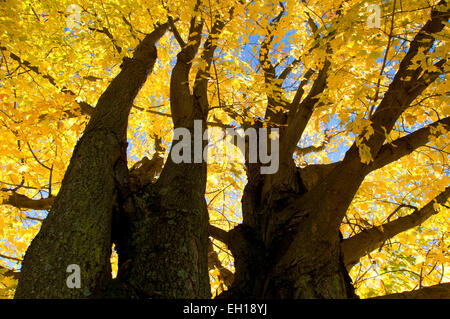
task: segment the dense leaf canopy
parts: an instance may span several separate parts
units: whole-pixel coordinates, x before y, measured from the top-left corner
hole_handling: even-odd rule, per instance
[[[157,43],[158,59],[152,73],[134,101],[128,124],[128,164],[130,168],[143,158],[154,156],[158,142],[167,156],[173,131],[170,103],[170,77],[181,45],[187,45],[191,17],[199,13],[205,22],[202,37],[203,44],[219,19],[227,21],[222,32],[211,40],[217,45],[209,74],[208,93],[210,110],[208,116],[211,140],[215,140],[226,127],[247,127],[262,119],[267,127],[278,125],[267,114],[268,98],[278,99],[272,114],[288,113],[290,103],[303,95],[317,100],[303,134],[297,137],[296,163],[299,167],[340,162],[354,141],[358,145],[361,162],[376,166],[365,178],[343,219],[340,229],[345,239],[371,229],[374,236],[390,223],[412,215],[400,230],[385,238],[374,239],[373,251],[348,262],[353,265],[350,273],[358,295],[364,297],[384,295],[450,281],[450,208],[446,197],[436,198],[450,186],[449,99],[449,42],[448,22],[443,30],[433,34],[435,40],[429,50],[414,55],[410,65],[424,80],[433,79],[402,113],[392,128],[384,128],[386,159],[373,158],[370,148],[365,143],[374,133],[372,117],[383,99],[415,36],[430,18],[431,10],[439,1],[412,0],[408,1],[336,0],[282,1],[200,1],[199,11],[195,1],[125,0],[77,1],[74,7],[71,1],[42,0],[38,1],[7,0],[0,3],[0,117],[0,295],[12,298],[21,261],[25,252],[57,194],[75,144],[80,137],[100,96],[145,36],[170,17],[171,29]],[[231,229],[241,221],[241,198],[246,179],[243,161],[208,163],[207,202],[211,224],[225,230]],[[212,295],[226,288],[224,268],[234,272],[233,259],[223,242],[213,240],[218,260],[210,269]],[[372,14],[367,5],[380,5],[380,27],[369,27],[368,22]],[[204,55],[198,54],[192,62],[191,82],[205,63]],[[396,152],[404,152],[394,160],[388,156]],[[358,251],[348,241],[349,251]],[[444,2],[442,12],[450,5]],[[318,88],[323,76],[326,81]]]

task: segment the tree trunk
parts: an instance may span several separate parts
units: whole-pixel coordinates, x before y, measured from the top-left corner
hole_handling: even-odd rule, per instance
[[[166,31],[168,26],[164,24],[156,28],[154,32],[147,35],[136,48],[132,59],[124,60],[121,72],[112,81],[97,103],[94,113],[83,135],[77,143],[57,197],[48,216],[44,221],[40,231],[33,240],[25,255],[15,298],[84,298],[98,296],[107,287],[111,277],[111,268],[110,261],[112,242],[111,238],[113,206],[120,198],[127,199],[129,182],[126,158],[126,136],[129,113],[135,97],[151,72],[157,57],[155,44]],[[80,272],[80,288],[67,286],[67,279],[71,274],[67,272],[70,265],[78,265]],[[130,205],[122,205],[127,210]]]
[[[340,248],[340,240],[338,232],[332,236],[321,236],[314,231],[314,219],[307,215],[301,222],[300,232],[282,232],[266,247],[257,232],[249,226],[241,225],[235,228],[230,234],[229,247],[235,259],[235,278],[231,288],[219,297],[224,298],[352,298],[356,297],[348,274],[343,264]],[[301,236],[303,245],[294,247],[290,246],[292,236]]]
[[[130,219],[118,245],[119,263],[119,274],[118,279],[126,289],[128,297],[177,298],[211,298],[210,291],[207,256],[209,243],[208,236],[208,229],[209,219],[204,196],[206,183],[206,163],[173,163],[170,153],[168,159],[157,183],[148,185],[133,196],[136,204],[136,215]]]
[[[333,233],[326,233],[320,232],[318,225],[323,222],[317,218],[313,211],[305,213],[299,217],[284,224],[279,224],[277,216],[296,199],[307,191],[300,175],[296,170],[291,169],[289,179],[285,178],[288,169],[278,171],[285,177],[258,175],[260,164],[248,164],[247,169],[248,183],[244,191],[243,200],[243,224],[238,226],[229,233],[228,245],[235,259],[235,279],[230,289],[222,294],[220,298],[356,298],[348,272],[344,266],[340,243],[341,237],[338,229]],[[269,188],[266,183],[273,183]],[[285,181],[291,181],[290,186]]]

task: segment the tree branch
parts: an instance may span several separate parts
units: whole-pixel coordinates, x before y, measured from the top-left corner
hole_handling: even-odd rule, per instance
[[[220,241],[227,245],[228,245],[229,241],[229,233],[226,231],[222,229],[212,225],[209,225],[208,228],[209,233],[211,237]]]
[[[410,105],[439,75],[443,73],[443,66],[446,61],[445,58],[434,65],[439,71],[427,72],[420,76],[423,72],[422,68],[415,65],[414,58],[419,54],[429,52],[433,45],[435,40],[433,34],[443,30],[444,24],[450,17],[450,8],[446,8],[447,12],[441,12],[436,8],[431,11],[431,18],[420,30],[411,43],[407,53],[401,62],[398,70],[395,76],[372,118],[372,126],[374,133],[365,143],[370,149],[372,156],[376,155],[386,138],[385,132],[390,132],[399,117]],[[445,5],[447,1],[443,0],[438,5]],[[365,136],[365,131],[359,136]]]
[[[411,153],[418,148],[425,145],[429,142],[430,135],[438,136],[442,133],[438,132],[431,134],[431,130],[441,125],[447,126],[450,131],[450,116],[428,125],[394,141],[388,144],[383,145],[374,160],[367,167],[368,173],[385,166]]]
[[[358,262],[360,258],[378,248],[387,240],[398,234],[421,224],[433,215],[437,213],[433,206],[435,202],[440,204],[444,204],[450,196],[450,185],[446,189],[422,208],[409,215],[397,219],[388,223],[365,230],[343,241],[341,245],[344,257],[344,263],[349,269]]]
[[[306,147],[299,147],[297,146],[294,153],[298,156],[304,156],[311,153],[316,153],[321,151],[325,149],[331,138],[331,136],[330,135],[326,135],[326,131],[325,133],[325,137],[324,139],[319,146],[315,146],[313,145]]]
[[[443,284],[432,285],[434,286],[425,287],[415,290],[398,293],[390,294],[382,296],[375,297],[369,299],[450,299],[450,283],[441,283]]]
[[[214,249],[211,241],[211,239],[209,243],[208,256],[208,268],[211,269],[217,268],[219,271],[219,279],[224,282],[224,284],[228,287],[230,287],[234,279],[234,274],[228,269],[224,267],[220,261],[217,253]]]
[[[373,171],[381,168],[401,158],[410,154],[420,147],[425,145],[429,142],[429,138],[431,134],[432,128],[436,128],[440,125],[448,126],[450,130],[450,117],[447,117],[419,129],[407,135],[397,139],[388,144],[384,144],[381,148],[376,158],[366,167],[367,171],[364,174],[368,174]],[[342,163],[342,161],[329,164],[319,164],[309,165],[299,170],[303,181],[308,190],[319,183],[323,179],[335,168]],[[443,133],[437,131],[432,134],[436,137]],[[312,150],[320,151],[321,147],[319,146]],[[307,149],[301,149],[300,152],[308,151],[308,147]]]
[[[300,84],[293,102],[298,104],[291,104],[287,122],[288,126],[284,136],[281,139],[280,150],[289,154],[293,154],[295,147],[300,139],[311,117],[315,107],[320,98],[319,96],[326,89],[328,72],[331,65],[330,61],[326,59],[322,68],[319,72],[317,77],[312,86],[311,90],[302,102],[298,103],[303,92],[303,88],[305,84],[306,79]],[[305,76],[307,78],[313,74],[313,71],[308,70]]]
[[[297,110],[304,93],[304,89],[305,85],[309,82],[310,78],[316,73],[313,69],[310,69],[305,73],[304,77],[296,91],[296,93],[289,107],[290,110]]]
[[[173,33],[176,40],[180,46],[181,49],[183,49],[186,45],[179,32],[175,25],[175,23],[172,17],[168,15],[168,19],[170,27],[170,31]]]
[[[18,262],[22,262],[23,261],[22,259],[10,256],[5,256],[7,255],[0,254],[0,258],[3,258],[11,260]]]
[[[235,126],[226,124],[219,122],[212,121],[208,121],[205,123],[209,126],[214,127],[218,127],[226,129],[227,128],[235,128]],[[165,113],[157,111],[151,110],[147,110],[145,109],[134,105],[133,107],[141,111],[143,111],[157,115],[163,116],[166,117],[171,117],[173,116],[169,113]]]
[[[101,29],[94,28],[92,27],[88,27],[89,30],[94,31],[105,34],[111,41],[116,51],[121,55],[122,49],[117,43],[117,42],[108,28],[104,27]],[[125,20],[126,22],[126,19]]]
[[[292,71],[295,66],[300,63],[300,60],[298,59],[296,59],[288,66],[279,74],[278,79],[284,81],[287,77]]]
[[[272,81],[275,77],[275,68],[271,62],[269,58],[270,47],[272,43],[274,37],[273,32],[275,30],[285,11],[284,5],[280,1],[279,4],[282,9],[278,15],[269,23],[269,27],[267,31],[267,34],[262,41],[259,53],[259,60],[262,70],[263,68],[266,84],[272,84]]]
[[[191,93],[189,82],[189,75],[192,65],[193,60],[197,54],[201,41],[204,22],[203,18],[198,17],[201,1],[198,0],[195,5],[194,14],[191,19],[187,44],[183,47],[181,49],[177,56],[177,61],[172,71],[170,83],[170,95],[172,119],[175,127],[187,127],[191,125],[193,111],[194,99]]]
[[[19,278],[20,272],[16,272],[1,266],[0,267],[0,274],[7,277],[11,277],[16,280]]]
[[[24,195],[16,193],[17,192],[13,192],[9,194],[5,193],[2,194],[1,205],[10,205],[20,209],[43,210],[49,210],[54,202],[54,197],[52,197],[41,199],[32,199]]]
[[[196,75],[194,85],[194,95],[202,111],[202,114],[207,115],[209,108],[207,93],[207,89],[210,76],[210,70],[213,60],[215,51],[217,47],[217,43],[218,39],[224,28],[227,22],[220,15],[216,15],[216,19],[206,40],[204,44],[204,48],[202,54],[202,58],[204,62],[204,66],[199,69]],[[234,6],[229,10],[230,20],[231,20],[233,16],[234,10]],[[220,95],[219,97],[219,105],[220,103]]]
[[[374,132],[364,143],[370,150],[372,157],[376,157],[386,138],[386,133],[390,132],[401,114],[425,89],[432,82],[439,76],[439,72],[425,72],[426,76],[420,76],[424,71],[415,65],[412,60],[420,53],[427,53],[433,45],[435,39],[432,34],[442,31],[445,23],[450,16],[450,8],[446,8],[444,12],[439,12],[439,6],[431,11],[431,19],[424,25],[411,43],[408,51],[403,59],[395,76],[372,118],[372,127]],[[322,221],[319,233],[333,233],[339,226],[354,196],[358,190],[367,172],[367,165],[361,161],[358,146],[355,142],[346,154],[344,159],[322,182],[318,184],[309,192],[304,195],[287,208],[279,217],[282,222],[288,219],[295,220],[295,216],[301,214],[297,208],[301,207],[301,212],[314,211],[318,219]],[[315,207],[310,206],[320,198],[322,194],[328,194],[327,198],[319,202]],[[366,130],[359,135],[358,140],[365,139]],[[444,0],[439,4],[447,4]],[[438,63],[442,65],[442,60]],[[345,187],[341,186],[345,183]]]

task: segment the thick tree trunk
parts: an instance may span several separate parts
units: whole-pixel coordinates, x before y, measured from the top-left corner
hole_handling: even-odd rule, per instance
[[[119,260],[119,274],[118,279],[126,290],[127,297],[178,298],[210,298],[210,290],[208,270],[208,215],[204,196],[206,181],[206,163],[173,163],[170,153],[168,159],[157,183],[148,185],[139,192],[134,195],[136,206],[136,215],[131,218],[118,246]]]
[[[344,267],[340,244],[341,240],[338,228],[332,233],[321,233],[318,225],[323,222],[311,211],[295,219],[283,224],[278,224],[278,215],[295,200],[307,191],[300,174],[291,164],[285,167],[292,167],[289,173],[287,168],[272,176],[265,176],[258,174],[260,164],[248,164],[247,169],[248,183],[244,191],[243,200],[243,223],[229,233],[228,246],[232,252],[235,259],[235,279],[230,289],[222,294],[219,298],[352,298],[356,297],[347,271]],[[277,175],[282,174],[283,178]],[[289,178],[285,177],[290,174]]]
[[[350,278],[344,266],[340,248],[340,239],[337,231],[334,236],[317,234],[314,229],[316,221],[310,216],[306,216],[300,221],[301,225],[296,232],[286,231],[278,234],[268,246],[264,244],[258,232],[248,226],[240,225],[230,232],[229,247],[235,259],[235,279],[230,289],[221,296],[221,298],[354,298],[355,296]],[[293,236],[301,237],[302,245],[291,246]]]
[[[190,132],[190,161],[178,163],[173,162],[174,143],[166,163],[157,182],[146,187],[135,195],[136,213],[124,223],[125,229],[118,242],[119,264],[118,280],[126,295],[133,297],[148,296],[164,298],[210,298],[211,294],[210,290],[208,268],[208,254],[209,242],[208,233],[209,217],[205,200],[205,193],[207,173],[207,167],[203,159],[203,150],[207,143],[203,140],[209,107],[208,102],[207,85],[209,72],[215,47],[212,43],[212,36],[220,33],[224,25],[220,20],[216,21],[207,40],[204,44],[202,58],[208,63],[197,72],[192,90],[189,83],[189,76],[192,64],[200,46],[204,21],[198,17],[199,0],[195,7],[189,30],[188,40],[186,44],[177,31],[173,21],[169,17],[169,22],[181,49],[177,56],[177,62],[172,71],[170,85],[170,101],[174,128]],[[196,129],[196,122],[202,125],[200,130]]]
[[[340,237],[338,231],[331,234],[320,234],[317,230],[317,221],[312,214],[303,217],[291,232],[288,228],[285,232],[277,235],[279,239],[275,239],[270,250],[274,253],[269,260],[273,260],[273,264],[270,268],[263,297],[276,298],[353,298],[354,294],[348,274],[343,264],[340,246]],[[294,236],[299,240],[293,241]]]
[[[48,216],[43,222],[40,232],[33,240],[25,255],[15,298],[84,298],[98,296],[107,286],[111,278],[111,228],[114,203],[121,198],[127,200],[128,174],[126,159],[126,135],[129,113],[134,99],[153,68],[157,55],[155,44],[168,28],[166,24],[158,27],[137,46],[133,58],[124,61],[121,72],[112,81],[100,98],[94,113],[81,138],[76,146],[57,197]],[[77,265],[80,272],[80,288],[67,285],[69,265]],[[126,209],[131,207],[123,205]]]
[[[206,143],[203,138],[206,127],[208,104],[205,85],[203,90],[196,79],[194,87],[194,95],[190,91],[188,78],[192,60],[198,51],[203,23],[193,19],[191,23],[191,33],[195,32],[190,45],[183,45],[171,76],[170,91],[171,111],[175,129],[186,130],[190,133],[190,141],[179,141],[191,145],[189,154],[184,154],[188,149],[183,149],[183,162],[176,164],[173,160],[174,146],[178,143],[174,141],[167,160],[157,182],[149,185],[134,195],[136,213],[120,225],[123,231],[118,242],[119,266],[118,280],[126,291],[126,295],[130,297],[189,298],[211,298],[208,269],[208,231],[209,219],[205,199],[207,168],[202,156]],[[196,120],[202,123],[201,128],[196,126]],[[189,155],[189,161],[185,161],[185,155]],[[196,145],[202,148],[197,149]]]
[[[205,202],[206,163],[175,163],[170,155],[157,183],[144,185],[139,189],[130,188],[126,157],[126,140],[127,118],[134,99],[152,69],[156,59],[155,43],[168,28],[168,24],[158,27],[141,42],[132,58],[124,61],[122,70],[101,97],[83,136],[78,142],[58,194],[47,219],[26,253],[15,298],[81,298],[85,297],[182,298],[210,298],[208,268],[208,214]],[[228,233],[225,240],[235,259],[234,283],[220,298],[356,298],[345,266],[341,247],[351,247],[358,237],[365,239],[365,244],[354,249],[355,256],[347,256],[347,264],[354,263],[364,251],[377,245],[384,235],[414,225],[433,213],[432,206],[388,224],[383,234],[374,228],[342,243],[339,226],[357,190],[367,173],[392,161],[392,145],[397,149],[396,154],[408,154],[416,147],[425,143],[426,130],[398,140],[397,144],[385,144],[386,136],[402,113],[425,88],[443,73],[444,58],[434,65],[439,71],[425,71],[412,67],[418,52],[428,52],[433,46],[433,34],[442,30],[450,12],[433,11],[431,20],[426,23],[413,41],[384,97],[371,118],[374,131],[366,140],[375,161],[367,165],[361,161],[357,144],[353,145],[342,162],[316,170],[316,166],[299,172],[293,163],[292,155],[327,85],[327,74],[332,65],[327,59],[305,98],[304,87],[316,71],[308,70],[291,103],[282,98],[282,81],[277,81],[278,89],[269,97],[265,123],[272,127],[280,127],[280,166],[277,174],[266,176],[260,175],[261,164],[247,164],[247,183],[242,200],[243,223]],[[170,94],[171,110],[175,128],[187,128],[191,135],[191,145],[195,144],[194,120],[202,120],[204,134],[208,114],[208,78],[216,44],[214,40],[221,32],[225,23],[218,16],[204,45],[202,58],[205,63],[197,72],[193,87],[190,87],[190,71],[201,42],[204,21],[199,13],[201,1],[197,1],[189,30],[188,41],[184,42],[170,17],[171,28],[181,49],[172,73]],[[267,84],[274,84],[275,70],[267,55],[273,36],[264,38],[260,58]],[[81,269],[81,289],[71,289],[67,284],[67,267],[74,264]],[[119,272],[117,280],[111,281],[109,260],[112,242],[116,243],[119,255]],[[54,200],[30,202],[25,198],[15,194],[3,202],[20,206],[46,207]],[[446,296],[448,289],[446,285],[426,288],[426,293],[441,297]],[[278,23],[284,14],[284,9],[270,24]],[[192,161],[199,152],[193,146],[190,153]],[[289,112],[275,111],[278,106],[289,109]],[[408,296],[423,296],[424,290]],[[284,70],[277,80],[283,80]],[[335,36],[331,31],[328,40]]]
[[[109,259],[111,254],[111,215],[115,192],[114,169],[113,163],[117,163],[120,156],[120,143],[114,135],[106,131],[95,131],[82,137],[75,150],[71,163],[66,173],[62,187],[48,216],[43,223],[40,231],[28,249],[23,264],[15,298],[78,298],[89,297],[104,287],[111,276]],[[72,264],[79,265],[81,272],[81,289],[70,289],[65,282],[70,274],[66,272],[67,267]],[[85,245],[90,242],[94,245]]]

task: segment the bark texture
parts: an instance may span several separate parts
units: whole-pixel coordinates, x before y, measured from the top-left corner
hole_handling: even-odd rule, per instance
[[[125,197],[126,187],[128,182],[126,158],[126,132],[129,112],[135,97],[146,80],[153,67],[157,57],[155,42],[167,31],[167,25],[162,25],[144,39],[136,49],[133,58],[124,63],[120,72],[99,99],[93,115],[87,126],[83,135],[77,143],[59,193],[48,216],[44,221],[40,231],[29,246],[22,265],[21,275],[15,297],[20,298],[84,298],[96,296],[107,286],[111,278],[110,261],[112,240],[111,231],[113,205],[119,196]],[[66,272],[68,265],[77,264],[81,270],[81,289],[70,289],[65,282],[70,274]]]
[[[173,19],[169,18],[171,28],[181,48],[171,76],[170,87],[171,111],[175,129],[182,129],[189,132],[190,138],[186,141],[190,148],[182,151],[188,153],[189,161],[178,163],[173,162],[174,140],[167,160],[157,182],[149,185],[134,195],[136,206],[136,214],[129,219],[124,234],[119,241],[120,271],[119,280],[132,297],[151,296],[162,298],[211,298],[208,269],[208,251],[209,243],[208,234],[209,217],[205,200],[207,166],[202,157],[206,142],[202,138],[206,130],[208,109],[207,86],[209,71],[215,47],[210,40],[205,42],[202,55],[207,63],[204,69],[200,68],[195,77],[193,88],[189,85],[189,76],[193,60],[199,50],[204,21],[199,16],[198,1],[190,25],[187,45],[183,40],[177,30]],[[217,34],[223,27],[223,23],[218,19],[211,32]]]
[[[207,264],[208,238],[208,217],[204,195],[204,188],[206,184],[206,164],[175,164],[170,159],[165,165],[158,183],[150,184],[134,195],[134,201],[136,205],[136,214],[130,218],[118,246],[119,260],[119,279],[127,291],[128,297],[179,298],[210,298],[210,290]]]
[[[47,200],[33,200],[13,192],[2,203],[19,207],[40,208],[53,206],[40,231],[27,251],[22,267],[16,298],[210,298],[208,267],[218,267],[229,289],[218,298],[356,298],[347,270],[365,254],[396,234],[419,224],[435,213],[432,202],[411,214],[343,240],[339,228],[353,198],[367,174],[407,155],[428,142],[433,127],[450,124],[448,117],[387,144],[385,132],[390,132],[401,115],[422,92],[443,73],[444,60],[437,62],[435,72],[424,71],[414,64],[415,57],[432,49],[434,41],[433,34],[442,30],[450,15],[450,11],[433,10],[429,21],[425,23],[413,40],[393,80],[371,118],[375,133],[364,140],[374,160],[366,164],[361,160],[357,142],[352,146],[341,162],[296,168],[293,155],[314,111],[320,104],[320,95],[327,90],[327,77],[333,66],[328,57],[318,70],[307,70],[292,101],[288,101],[282,89],[283,83],[293,66],[288,67],[277,76],[269,56],[276,26],[285,13],[284,5],[280,2],[280,13],[270,22],[261,46],[260,61],[266,84],[274,88],[267,94],[268,106],[264,119],[257,119],[254,128],[280,128],[280,168],[274,175],[261,175],[261,163],[246,163],[247,184],[242,197],[243,223],[228,232],[209,226],[205,195],[208,167],[201,157],[206,142],[202,138],[208,123],[208,83],[218,37],[227,23],[223,14],[216,17],[201,49],[204,22],[200,9],[201,1],[197,1],[191,19],[187,41],[183,40],[172,18],[165,24],[159,26],[140,43],[131,59],[124,60],[121,71],[100,98],[84,133],[76,146],[58,196]],[[181,48],[171,75],[170,90],[171,114],[175,129],[184,129],[190,133],[190,162],[175,163],[172,156],[175,151],[173,143],[163,169],[162,148],[152,160],[145,159],[128,171],[126,160],[126,140],[127,120],[134,99],[153,67],[157,57],[155,44],[169,27]],[[209,235],[224,242],[235,258],[235,274],[225,271],[211,247]],[[81,289],[68,289],[66,267],[75,263],[81,267]],[[411,297],[430,296],[448,296],[446,284],[406,293]],[[112,242],[116,244],[119,256],[119,271],[117,279],[111,280],[110,258]],[[334,38],[334,31],[321,36],[313,20],[308,19],[314,37],[323,37],[326,53],[333,54],[328,42]],[[200,50],[202,62],[195,75],[191,75],[192,62]],[[448,199],[450,192],[449,187],[435,199],[442,204]],[[32,71],[40,73],[38,69],[20,60]],[[248,123],[243,123],[243,129],[253,127]]]

